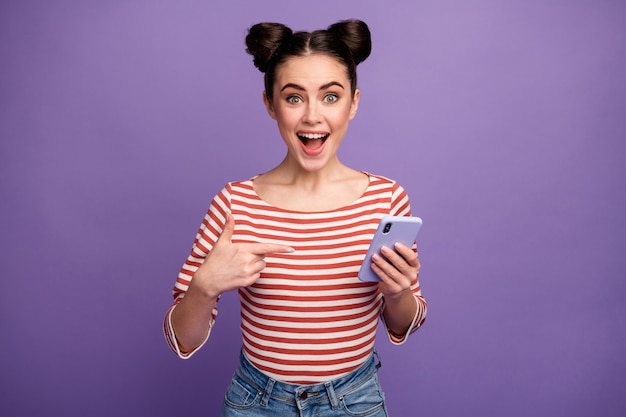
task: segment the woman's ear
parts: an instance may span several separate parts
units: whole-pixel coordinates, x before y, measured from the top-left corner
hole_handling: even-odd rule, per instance
[[[268,113],[272,119],[276,120],[276,113],[272,102],[268,97],[266,91],[263,91],[263,101],[266,107]]]
[[[352,120],[356,115],[358,109],[358,105],[360,100],[360,90],[356,89],[353,97],[352,100],[349,117],[349,120]]]

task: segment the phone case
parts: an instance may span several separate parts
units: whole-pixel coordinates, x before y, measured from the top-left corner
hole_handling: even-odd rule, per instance
[[[381,246],[386,246],[393,249],[396,242],[400,242],[411,248],[416,241],[417,235],[422,225],[422,219],[418,217],[394,216],[387,216],[382,218],[359,271],[358,277],[361,281],[374,282],[378,282],[382,280],[371,270],[371,258],[374,253],[380,253]]]

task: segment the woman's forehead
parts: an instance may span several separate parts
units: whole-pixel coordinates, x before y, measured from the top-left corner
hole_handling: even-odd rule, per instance
[[[276,69],[276,82],[279,84],[300,80],[302,82],[321,82],[321,85],[331,81],[338,82],[342,84],[349,83],[346,67],[337,59],[327,55],[315,54],[304,56],[298,56],[290,57]]]

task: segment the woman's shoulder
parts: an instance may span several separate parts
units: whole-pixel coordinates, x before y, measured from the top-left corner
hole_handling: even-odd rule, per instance
[[[247,179],[230,181],[225,186],[231,188],[235,187],[248,188],[252,187],[253,183],[253,181],[260,175],[256,175],[252,177]]]
[[[256,178],[260,176],[260,174],[258,174],[246,179],[241,179],[229,181],[224,185],[221,191],[223,193],[230,193],[234,190],[249,190],[253,189],[253,182]]]
[[[233,195],[247,195],[245,194],[253,195],[254,193],[253,181],[254,177],[248,179],[242,180],[238,180],[230,181],[224,184],[218,193],[214,195],[214,199],[221,199],[230,200]]]
[[[370,186],[374,186],[378,187],[385,186],[394,188],[400,186],[396,180],[383,175],[375,174],[365,171],[361,171],[365,174],[369,176],[370,180]]]

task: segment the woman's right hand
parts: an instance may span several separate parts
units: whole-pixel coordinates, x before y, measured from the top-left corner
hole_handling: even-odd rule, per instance
[[[232,237],[234,232],[235,222],[232,214],[227,213],[224,229],[208,256],[195,273],[189,287],[200,291],[210,298],[214,298],[225,292],[254,284],[259,279],[261,271],[266,267],[265,259],[266,255],[274,253],[294,253],[294,248],[285,245],[266,243],[232,243]]]
[[[272,253],[289,253],[295,251],[291,247],[283,245],[260,243],[233,243],[232,239],[235,223],[232,215],[228,213],[223,231],[208,256],[195,273],[186,294],[173,311],[171,318],[177,343],[183,356],[189,353],[199,346],[207,337],[210,329],[212,317],[219,295],[227,291],[251,285],[259,279],[261,271],[265,268],[265,256]]]

